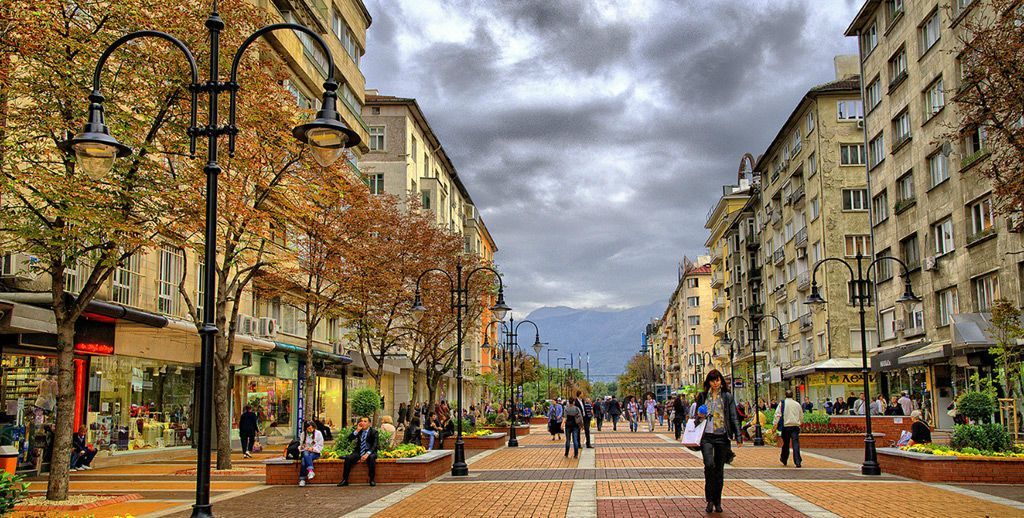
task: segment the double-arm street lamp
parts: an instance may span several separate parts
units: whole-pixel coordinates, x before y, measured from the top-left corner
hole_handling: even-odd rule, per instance
[[[469,308],[469,283],[474,274],[481,271],[489,271],[497,277],[499,287],[496,304],[490,308],[496,320],[503,320],[511,308],[504,303],[502,276],[493,268],[482,266],[472,269],[464,275],[461,260],[456,265],[456,272],[454,276],[442,268],[430,268],[421,273],[416,282],[415,298],[411,310],[414,321],[419,322],[428,309],[422,304],[421,291],[421,282],[426,275],[432,272],[442,273],[450,282],[451,308],[456,313],[457,359],[457,436],[455,447],[453,464],[451,472],[452,476],[468,476],[468,466],[465,461],[464,443],[462,438],[463,424],[462,410],[463,406],[463,315]]]
[[[565,372],[561,370],[563,366],[562,361],[568,363],[569,359],[565,357],[556,358],[556,367],[558,371],[559,379],[559,392],[564,393],[566,384],[567,377]]]
[[[75,161],[91,178],[100,178],[110,173],[115,159],[130,156],[133,150],[111,135],[104,119],[103,97],[100,80],[104,64],[119,47],[134,40],[145,38],[155,38],[165,40],[181,51],[190,67],[191,83],[187,86],[191,93],[190,124],[187,133],[190,139],[190,155],[194,157],[197,137],[207,137],[205,229],[203,320],[199,333],[201,337],[201,381],[199,391],[199,418],[196,493],[192,516],[200,517],[213,516],[210,501],[210,474],[215,337],[219,330],[213,322],[216,299],[216,225],[218,206],[218,177],[222,170],[218,163],[218,139],[226,135],[229,139],[229,154],[233,154],[236,135],[239,131],[236,126],[237,72],[243,54],[252,43],[265,34],[280,30],[291,30],[305,33],[324,51],[331,76],[325,81],[321,107],[314,120],[293,128],[293,137],[311,146],[315,160],[325,167],[337,160],[345,149],[359,144],[360,136],[342,122],[336,108],[338,83],[333,75],[336,70],[330,50],[317,32],[299,24],[281,23],[264,26],[250,35],[235,52],[228,81],[222,81],[220,74],[220,34],[225,27],[215,3],[205,23],[209,36],[209,65],[207,81],[200,83],[197,63],[191,51],[182,41],[167,33],[154,30],[143,30],[126,34],[109,45],[101,55],[94,70],[88,118],[83,131],[57,145],[61,150],[75,156]],[[227,125],[220,125],[218,118],[219,97],[224,93],[229,93],[229,120]],[[197,124],[198,94],[205,94],[208,98],[207,123],[201,126]]]
[[[506,339],[504,345],[504,352],[508,352],[508,381],[510,389],[510,409],[509,434],[508,447],[518,447],[518,443],[515,426],[517,424],[516,391],[514,380],[514,375],[515,351],[519,349],[518,338],[518,330],[519,326],[525,323],[531,324],[535,330],[535,341],[532,347],[538,354],[543,345],[540,341],[539,336],[539,329],[533,321],[525,320],[516,323],[513,317],[506,326],[502,321]],[[485,336],[485,343],[480,347],[490,349],[490,345]]]
[[[866,421],[865,442],[865,460],[862,466],[862,475],[881,475],[881,470],[877,460],[877,453],[871,425],[871,412],[869,406],[871,399],[869,381],[870,372],[867,357],[867,335],[865,317],[865,305],[871,302],[871,269],[886,260],[898,263],[902,269],[902,277],[904,284],[904,293],[895,301],[904,305],[912,305],[922,300],[913,293],[908,267],[905,262],[893,256],[879,256],[864,267],[863,261],[870,258],[858,253],[855,258],[856,264],[856,272],[848,261],[835,257],[828,257],[817,262],[812,271],[811,292],[805,302],[814,309],[822,308],[827,301],[821,296],[816,279],[816,274],[819,268],[829,262],[836,262],[845,266],[850,274],[851,299],[858,303],[861,338],[862,371],[865,398],[864,407]]]
[[[695,352],[691,353],[690,358],[691,365],[693,366],[694,378],[697,380],[698,384],[705,374],[704,368],[713,364],[713,357],[711,353],[707,351]]]
[[[547,378],[546,397],[550,399],[552,397],[551,388],[551,377],[550,360],[550,356],[551,352],[560,350],[558,349],[549,347],[546,352],[547,359],[546,363],[547,369]]]
[[[754,370],[752,383],[754,390],[755,413],[754,417],[755,425],[755,435],[752,442],[756,446],[762,446],[764,445],[758,408],[759,397],[758,384],[759,379],[757,371],[757,346],[759,336],[752,335],[760,329],[760,324],[766,319],[773,319],[778,327],[778,334],[777,338],[780,343],[785,340],[782,323],[776,316],[770,314],[755,318],[750,321],[740,315],[735,315],[727,320],[725,326],[725,334],[722,341],[730,344],[730,350],[732,350],[732,344],[733,340],[728,335],[729,324],[734,320],[739,320],[747,330],[747,336],[750,337],[750,342],[752,347],[753,363]]]

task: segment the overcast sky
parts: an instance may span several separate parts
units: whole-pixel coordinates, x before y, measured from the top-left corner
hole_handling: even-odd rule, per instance
[[[725,183],[733,183],[742,153],[761,154],[804,93],[813,85],[833,80],[833,55],[857,53],[855,41],[842,35],[862,0],[662,0],[366,0],[373,20],[362,65],[369,88],[378,88],[382,94],[416,98],[455,165],[500,249],[497,261],[505,276],[507,301],[521,315],[541,306],[627,307],[667,298],[675,287],[677,265],[684,255],[704,254],[705,215]]]

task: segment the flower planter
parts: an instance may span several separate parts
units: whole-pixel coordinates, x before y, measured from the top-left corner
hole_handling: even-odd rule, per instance
[[[507,433],[509,429],[508,425],[503,427],[491,426],[482,426],[477,429],[484,429],[489,430],[494,433]],[[531,429],[529,425],[520,425],[515,427],[517,437],[527,435],[529,434]]]
[[[507,433],[493,433],[489,436],[473,437],[467,435],[463,435],[464,449],[498,449],[505,445],[506,441]],[[449,449],[454,449],[456,437],[452,436],[445,439],[445,447]],[[425,449],[429,443],[429,438],[424,435],[421,439],[421,444]],[[437,439],[434,446],[438,445]]]
[[[542,416],[540,417],[535,416],[530,418],[530,425],[547,425],[548,421],[549,420],[545,417]]]
[[[427,482],[447,472],[451,468],[453,451],[447,450],[435,450],[416,457],[399,459],[378,459],[376,463],[376,474],[375,478],[377,483],[412,483]],[[277,458],[265,461],[266,469],[265,484],[270,485],[298,485],[300,461]],[[316,477],[307,484],[337,484],[342,480],[344,462],[341,458],[334,460],[317,460],[314,464]],[[354,466],[348,481],[353,484],[368,483],[367,465],[361,461]]]
[[[801,432],[799,436],[800,445],[801,449],[810,448],[835,449],[852,449],[863,448],[865,436],[863,433],[805,433]],[[873,433],[877,445],[882,443],[886,434],[880,433]],[[782,440],[780,436],[777,441],[777,446],[782,447]]]
[[[883,472],[927,482],[956,483],[969,483],[1024,484],[1024,458],[974,457],[957,457],[904,451],[896,448],[878,448],[878,460]]]

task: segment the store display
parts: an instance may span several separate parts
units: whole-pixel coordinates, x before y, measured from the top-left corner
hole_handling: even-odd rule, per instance
[[[55,357],[17,354],[5,354],[0,361],[2,368],[2,382],[0,382],[0,398],[3,402],[0,415],[0,423],[4,423],[0,433],[8,434],[19,450],[18,469],[23,470],[35,469],[39,459],[47,457],[45,450],[49,447],[50,428],[56,403],[56,361]]]

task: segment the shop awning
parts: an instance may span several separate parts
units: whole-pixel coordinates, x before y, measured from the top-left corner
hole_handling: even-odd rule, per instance
[[[990,334],[991,322],[991,313],[963,313],[952,315],[953,325],[953,346],[957,349],[984,349],[995,344]]]
[[[851,370],[862,368],[861,360],[853,358],[832,358],[805,365],[795,366],[783,372],[783,378],[786,379],[822,371]]]
[[[917,349],[909,353],[898,358],[898,365],[903,366],[924,363],[930,360],[946,358],[952,356],[952,347],[950,341],[938,341]]]
[[[55,318],[51,310],[17,302],[5,300],[0,300],[0,333],[43,333],[56,334]]]
[[[349,356],[336,354],[331,352],[320,350],[314,348],[313,354],[315,358],[335,363],[346,364],[351,364],[352,360]],[[288,354],[295,354],[304,358],[307,352],[305,348],[284,342],[274,341],[274,350],[280,352]]]
[[[923,338],[900,343],[894,346],[876,349],[870,360],[872,370],[878,372],[882,372],[900,368],[899,358],[927,345],[927,339]]]

